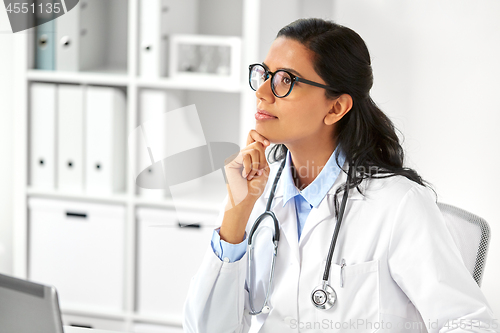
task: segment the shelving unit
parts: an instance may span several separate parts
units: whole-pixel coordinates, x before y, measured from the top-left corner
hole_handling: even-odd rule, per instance
[[[104,69],[80,72],[42,71],[34,69],[34,31],[20,36],[15,51],[26,65],[23,75],[15,82],[17,94],[16,125],[16,152],[15,159],[16,169],[14,207],[14,275],[29,279],[29,217],[28,198],[62,199],[78,202],[119,205],[125,207],[124,244],[124,285],[122,310],[118,312],[98,310],[84,307],[62,308],[64,316],[73,320],[93,318],[97,328],[122,330],[133,332],[136,324],[153,324],[162,326],[175,332],[181,328],[182,317],[166,313],[161,316],[145,315],[137,312],[137,237],[138,230],[137,209],[143,207],[159,208],[164,210],[181,209],[217,214],[222,202],[208,200],[175,202],[167,195],[164,199],[151,199],[139,196],[135,182],[135,169],[138,156],[136,150],[126,150],[126,192],[106,196],[35,189],[29,186],[29,112],[30,84],[34,82],[121,87],[126,93],[126,133],[130,134],[139,126],[138,117],[139,98],[141,90],[148,89],[171,91],[183,91],[185,105],[195,104],[203,124],[211,124],[203,129],[207,141],[232,142],[244,147],[248,131],[254,126],[255,94],[247,87],[247,65],[262,61],[277,31],[283,26],[304,14],[328,18],[333,12],[333,0],[318,0],[313,3],[302,0],[280,0],[269,4],[256,0],[197,0],[198,8],[192,8],[198,22],[198,33],[212,35],[236,35],[242,38],[241,83],[232,85],[219,85],[204,81],[188,81],[166,77],[156,78],[145,78],[140,75],[139,61],[140,27],[139,17],[140,0],[113,1],[114,5],[126,3],[128,7],[120,9],[120,15],[126,15],[126,59],[121,59],[119,67],[112,64],[110,69]],[[115,14],[110,22],[116,22],[120,18]],[[126,63],[125,71],[121,68]],[[282,11],[286,7],[290,10]]]

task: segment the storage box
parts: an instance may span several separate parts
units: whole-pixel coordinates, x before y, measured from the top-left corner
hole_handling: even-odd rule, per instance
[[[98,330],[106,330],[120,332],[126,332],[126,325],[125,321],[114,320],[110,319],[96,318],[86,316],[82,316],[62,314],[63,326],[69,326],[86,328]],[[92,330],[88,332],[93,332]]]
[[[103,311],[123,311],[124,273],[124,239],[125,207],[120,205],[110,205],[38,198],[32,198],[28,199],[29,213],[29,264],[28,275],[31,280],[55,286],[58,291],[61,308],[102,310]]]
[[[184,332],[182,328],[182,327],[171,326],[159,325],[147,324],[139,323],[135,323],[132,332],[137,333],[182,333]]]
[[[215,227],[208,221],[215,221],[217,214],[211,213],[184,213],[183,216],[189,216],[192,223],[189,227],[178,223],[176,212],[172,210],[145,208],[137,208],[138,226],[138,258],[137,263],[138,267],[137,311],[143,315],[154,316],[172,315],[181,317],[191,278],[194,276],[200,265],[206,251],[211,245],[211,238]]]

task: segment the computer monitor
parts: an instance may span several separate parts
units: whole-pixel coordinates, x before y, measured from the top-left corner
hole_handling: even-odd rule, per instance
[[[54,287],[39,284],[5,275],[0,274],[0,332],[11,333],[63,333],[63,329],[57,293]]]

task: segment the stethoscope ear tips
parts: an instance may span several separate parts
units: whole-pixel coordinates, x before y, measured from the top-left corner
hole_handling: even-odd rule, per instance
[[[262,310],[262,313],[266,314],[270,312],[270,307],[268,306],[264,306]]]

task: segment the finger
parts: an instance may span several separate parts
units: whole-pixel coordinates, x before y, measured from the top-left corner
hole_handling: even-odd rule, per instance
[[[255,177],[262,175],[264,169],[267,165],[267,162],[263,162],[261,160],[258,164],[254,162],[253,165],[253,167],[249,175],[248,176],[248,180],[250,180]],[[264,156],[264,161],[265,161],[265,157]]]
[[[253,178],[263,176],[263,175],[267,177],[269,176],[269,171],[270,169],[268,165],[267,166],[258,170],[254,177],[251,178]],[[249,180],[251,180],[250,178]]]
[[[266,147],[270,145],[270,141],[262,135],[255,130],[253,128],[252,131],[251,129],[247,138],[247,146],[253,143],[254,142],[259,142],[261,143]]]
[[[247,176],[248,180],[251,180],[255,175],[258,171],[261,166],[260,161],[260,153],[259,149],[253,148],[245,150],[245,154],[249,156],[250,156],[250,165],[249,167]]]
[[[244,151],[242,151],[243,156],[242,165],[243,163],[242,177],[247,178],[250,173],[252,169],[251,163],[252,165],[252,160],[251,156],[248,152]]]
[[[262,169],[268,164],[265,153],[265,148],[260,142],[256,142],[252,144],[248,147],[252,147],[257,150],[258,150],[259,154],[258,158],[259,162],[259,164],[258,169]]]

